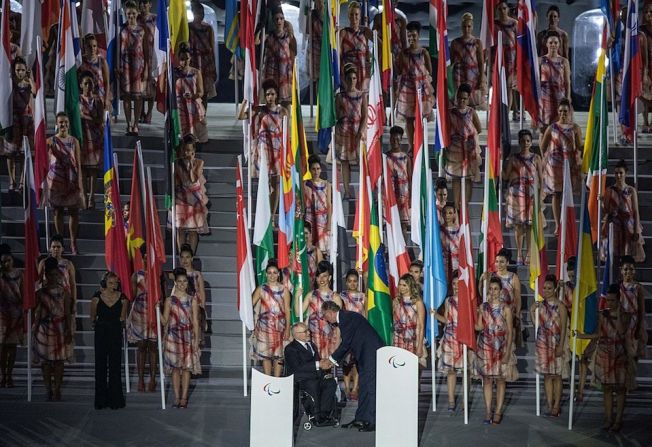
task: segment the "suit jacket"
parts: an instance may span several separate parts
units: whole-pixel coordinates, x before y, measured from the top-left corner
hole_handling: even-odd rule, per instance
[[[310,341],[314,354],[311,354],[298,340],[294,340],[286,346],[284,352],[285,371],[288,376],[293,374],[296,382],[313,379],[319,379],[322,375],[321,371],[316,368],[315,362],[320,360],[319,354],[315,345]]]
[[[362,315],[351,311],[339,310],[339,327],[341,335],[341,343],[331,357],[339,364],[347,352],[351,351],[362,369],[370,368],[375,369],[376,359],[376,350],[384,346],[383,342],[376,331]]]

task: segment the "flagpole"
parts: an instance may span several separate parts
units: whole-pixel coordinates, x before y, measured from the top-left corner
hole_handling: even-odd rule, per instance
[[[603,131],[604,126],[603,119],[603,114],[600,114],[599,119],[599,146],[598,169],[598,192],[596,200],[597,200],[597,249],[598,257],[597,262],[598,278],[600,278],[600,271],[601,267],[600,258],[600,252],[602,245],[602,225],[601,227],[602,214],[601,203],[603,191],[603,178],[602,174],[603,162],[603,149],[605,144],[608,144],[608,135],[603,135]],[[606,97],[600,97],[600,104],[605,104],[606,100]],[[600,95],[607,95],[603,88]],[[608,131],[608,120],[607,122],[607,133]]]
[[[519,122],[519,130],[522,130],[524,125],[524,111],[523,96],[519,94],[520,109]]]
[[[481,275],[489,271],[488,266],[488,225],[486,224],[488,221],[488,204],[489,200],[488,195],[490,181],[489,176],[490,165],[492,161],[490,155],[490,151],[486,151],[487,155],[485,161],[484,186],[483,211],[482,215],[481,230],[483,237],[482,244],[483,256],[482,260],[484,273],[483,271]],[[487,297],[489,278],[485,276],[482,286],[483,303],[487,301]],[[466,173],[465,171],[462,182],[464,185],[464,193],[465,195]],[[466,197],[464,194],[464,198],[466,201]]]
[[[463,392],[464,414],[464,424],[468,425],[469,420],[468,399],[468,374],[467,345],[463,343]]]
[[[358,262],[357,268],[359,272],[361,279],[363,278],[363,249],[362,244],[363,242],[362,231],[368,231],[368,229],[363,229],[363,223],[362,225],[364,207],[363,206],[363,182],[366,182],[362,175],[359,175],[358,209],[358,236],[357,240]],[[363,155],[363,144],[361,140],[359,147],[359,158],[360,174],[362,174],[364,164]],[[365,281],[359,281],[359,290],[362,291],[362,283]],[[334,159],[333,163],[336,163]]]
[[[171,163],[171,179],[172,185],[170,185],[171,189],[171,207],[172,235],[172,259],[173,269],[175,269],[177,265],[177,258],[176,254],[177,248],[177,235],[176,212],[176,206],[175,167],[175,163]]]
[[[616,145],[617,143],[617,122],[616,101],[615,86],[613,68],[613,63],[612,65],[613,58],[610,58],[609,68],[610,72],[610,86],[611,96],[612,114],[613,136],[613,144]],[[613,56],[613,47],[611,52],[610,50],[610,56]]]
[[[246,326],[244,321],[242,321],[242,363],[243,385],[243,396],[247,398],[248,392],[247,393],[248,386],[248,374],[247,367],[248,369],[247,358],[247,347]],[[237,159],[237,165],[240,170],[240,175],[242,179],[242,171],[243,167],[242,160],[242,156],[238,154]],[[245,231],[249,231],[249,229],[245,227]]]
[[[637,127],[638,121],[638,99],[636,97],[634,106],[633,129],[633,167],[634,187],[638,189],[638,143],[637,139],[638,135]]]
[[[233,51],[234,63],[234,86],[235,98],[234,100],[236,115],[238,114],[239,92],[239,85],[238,78],[239,74],[238,57],[238,52],[237,48]]]
[[[335,198],[336,194],[334,193],[339,187],[339,183],[337,175],[337,163],[334,159],[331,168],[332,172],[331,197],[331,215],[335,207]],[[338,250],[334,251],[335,259],[330,259],[333,270],[333,290],[337,293],[338,281],[338,264],[337,259],[339,250],[338,246]],[[331,216],[331,227],[330,231],[331,242],[330,240],[331,247],[339,243],[338,236],[337,224]],[[334,132],[334,126],[331,129],[331,143],[330,141],[331,150],[333,150]],[[312,99],[311,101],[311,112],[312,110]],[[337,199],[341,201],[341,197]]]
[[[614,275],[613,266],[613,230],[613,223],[609,223],[609,228],[608,239],[609,237],[608,243],[609,257],[608,255],[609,263],[608,267],[609,269],[609,284],[613,284],[613,273]]]
[[[27,314],[27,401],[31,403],[32,397],[32,367],[31,369],[32,361],[32,309],[28,309]]]
[[[126,329],[123,329],[123,334],[122,332],[123,337],[124,359],[125,360],[124,369],[125,377],[126,393],[130,393],[130,380],[129,369],[128,346],[128,342],[127,338]]]
[[[314,91],[314,77],[313,62],[314,54],[312,54],[313,42],[314,37],[312,30],[312,15],[313,9],[312,0],[310,5],[308,9],[309,13],[307,18],[308,24],[309,47],[307,52],[308,54],[308,59],[309,85],[310,107],[310,116],[312,119],[313,115]]]
[[[252,226],[252,173],[252,145],[253,137],[251,133],[251,127],[250,122],[252,118],[252,106],[250,102],[248,105],[248,113],[247,118],[243,123],[243,139],[245,143],[243,150],[247,164],[247,216],[249,228],[246,229],[248,231],[253,228]]]
[[[49,250],[50,244],[50,240],[49,219],[49,207],[46,205],[44,208],[45,229],[46,237],[46,246],[47,250]]]
[[[537,371],[535,374],[536,382],[536,416],[540,416],[540,375]],[[535,340],[537,335],[539,327],[539,311],[538,306],[535,311]],[[535,282],[535,302],[538,302],[539,290],[539,283],[538,278]],[[536,361],[536,355],[535,357],[535,363]]]

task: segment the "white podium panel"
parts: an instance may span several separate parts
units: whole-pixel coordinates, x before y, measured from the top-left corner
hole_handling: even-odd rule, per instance
[[[269,447],[273,446],[286,447],[291,447],[293,443],[293,426],[292,422],[293,400],[293,376],[287,377],[276,377],[268,376],[252,368],[250,427],[250,447]]]
[[[387,446],[416,447],[418,442],[418,360],[417,356],[406,350],[394,347],[383,347],[377,351],[376,415],[376,434],[375,439],[377,447]]]

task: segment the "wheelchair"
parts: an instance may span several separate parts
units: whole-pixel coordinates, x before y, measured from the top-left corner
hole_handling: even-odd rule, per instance
[[[317,417],[317,415],[312,414],[311,410],[315,407],[316,401],[315,397],[301,387],[301,383],[294,383],[294,394],[295,398],[294,405],[294,425],[298,426],[301,422],[305,414],[306,418],[302,425],[304,430],[307,431],[311,430],[315,424]],[[335,422],[334,427],[340,426],[341,407],[340,403],[336,397],[336,404],[330,416]],[[337,380],[332,377],[330,378],[326,377],[330,380]],[[336,387],[336,395],[339,388],[340,387]]]

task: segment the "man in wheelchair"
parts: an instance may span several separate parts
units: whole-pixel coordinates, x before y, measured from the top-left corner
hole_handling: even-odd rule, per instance
[[[331,366],[330,362],[321,360],[316,347],[311,341],[310,331],[305,323],[296,323],[292,328],[293,341],[285,347],[285,372],[287,376],[294,374],[296,396],[295,401],[303,404],[310,421],[314,420],[314,426],[330,426],[338,424],[333,416],[335,412],[337,383],[330,372]],[[295,406],[295,416],[299,410],[299,406]]]

